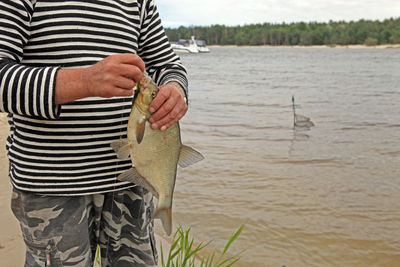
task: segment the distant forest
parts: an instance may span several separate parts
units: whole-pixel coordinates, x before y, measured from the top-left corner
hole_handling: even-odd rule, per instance
[[[382,21],[360,20],[356,22],[347,22],[343,21],[324,23],[313,22],[307,23],[302,22],[296,23],[289,23],[273,24],[269,23],[238,26],[215,25],[204,27],[193,26],[189,27],[167,28],[166,32],[170,41],[174,42],[180,39],[188,39],[192,36],[206,41],[208,45],[271,45],[275,46],[284,45],[300,45],[304,46],[313,45],[326,45],[330,46],[339,45],[356,45],[358,44],[371,46],[385,44],[400,44],[400,17],[398,18],[392,18]]]

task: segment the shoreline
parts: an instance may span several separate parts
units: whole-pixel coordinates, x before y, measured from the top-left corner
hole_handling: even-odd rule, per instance
[[[325,45],[314,45],[306,46],[296,45],[292,46],[288,45],[280,45],[276,46],[268,45],[261,45],[257,46],[247,45],[242,46],[234,45],[208,45],[209,48],[291,48],[312,49],[338,49],[336,48],[345,49],[400,49],[400,44],[393,44],[391,45],[378,45],[374,46],[360,45],[331,45],[333,46]]]

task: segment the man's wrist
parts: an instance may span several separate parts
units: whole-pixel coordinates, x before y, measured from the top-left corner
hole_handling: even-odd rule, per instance
[[[177,89],[178,89],[178,90],[181,94],[183,97],[185,101],[186,102],[187,102],[187,98],[186,93],[184,89],[180,83],[175,81],[171,81],[166,84],[171,85]]]
[[[69,102],[86,97],[91,96],[89,91],[87,79],[85,71],[86,69],[79,68],[77,69],[60,69],[57,74],[56,80],[56,84],[55,103],[57,104],[61,104]]]

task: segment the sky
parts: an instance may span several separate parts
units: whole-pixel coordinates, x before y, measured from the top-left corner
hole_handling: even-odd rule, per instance
[[[268,23],[312,22],[310,21],[323,22],[344,20],[347,21],[357,21],[361,19],[381,20],[392,17],[396,18],[400,17],[400,0],[247,0],[154,0],[157,6],[164,26],[168,27],[191,26],[206,26],[220,24],[231,26],[269,22]]]

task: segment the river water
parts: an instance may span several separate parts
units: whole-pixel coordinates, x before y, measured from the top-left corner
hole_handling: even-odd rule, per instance
[[[388,49],[216,48],[208,54],[180,55],[190,76],[190,110],[181,123],[183,142],[201,151],[207,159],[191,167],[179,170],[174,199],[174,223],[191,228],[195,239],[201,241],[213,240],[210,249],[222,249],[230,236],[240,225],[246,224],[242,234],[230,249],[231,255],[244,251],[237,266],[394,266],[400,261],[400,50]],[[316,126],[309,128],[293,128],[292,94],[296,100],[296,112],[311,118]]]

